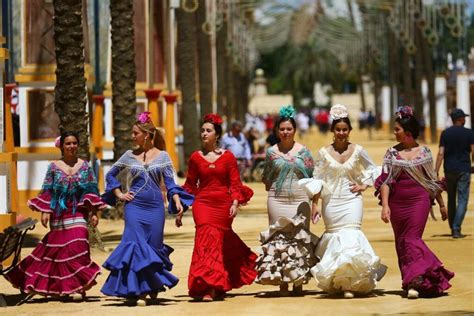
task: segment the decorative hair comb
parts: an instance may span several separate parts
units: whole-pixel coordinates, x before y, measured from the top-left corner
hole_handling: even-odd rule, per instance
[[[213,113],[209,114],[207,114],[204,118],[204,122],[213,123],[211,124],[221,125],[223,123],[223,119],[217,114]]]
[[[332,106],[330,110],[330,115],[334,121],[335,120],[336,120],[349,117],[348,116],[348,112],[347,109],[344,105],[338,104],[336,104]]]
[[[405,106],[407,105],[398,107],[397,112],[394,114],[400,119],[405,118],[409,118],[414,116],[414,114],[413,109],[409,106]]]
[[[152,122],[152,120],[150,114],[152,113],[148,112],[143,112],[138,115],[137,120],[139,122],[142,124],[146,124],[147,123]]]
[[[296,112],[293,106],[292,105],[288,105],[282,107],[279,112],[279,116],[283,118],[294,118],[296,114]]]

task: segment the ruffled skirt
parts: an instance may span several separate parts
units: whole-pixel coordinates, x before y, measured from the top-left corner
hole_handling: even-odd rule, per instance
[[[141,295],[156,292],[164,291],[165,287],[170,288],[174,287],[178,282],[178,278],[169,272],[172,268],[172,264],[168,256],[173,252],[172,248],[164,244],[162,248],[157,251],[144,241],[136,242],[132,241],[126,242],[121,242],[104,264],[102,266],[111,272],[101,290],[104,295],[122,297],[137,297]]]
[[[81,293],[96,284],[95,279],[100,272],[100,268],[96,263],[91,260],[87,233],[87,229],[84,224],[84,227],[78,226],[62,230],[53,230],[46,234],[44,238],[31,254],[21,261],[20,264],[7,274],[6,278],[12,283],[14,287],[18,288],[24,292],[46,295],[66,295],[74,293]]]
[[[310,270],[318,283],[318,287],[329,293],[336,293],[347,291],[364,294],[371,292],[375,287],[377,282],[385,275],[387,267],[380,263],[380,258],[376,256],[372,248],[367,239],[361,230],[353,228],[344,228],[331,233],[328,232],[324,233],[317,247],[316,254],[322,260]]]
[[[318,242],[318,237],[305,229],[306,216],[299,214],[291,218],[281,217],[265,231],[261,233],[261,239],[262,245],[259,250],[260,254],[257,260],[257,270],[258,274],[256,282],[261,284],[278,285],[285,283],[293,283],[298,286],[308,282],[311,276],[309,272],[311,267],[316,264],[317,259],[314,253]]]
[[[238,288],[252,283],[256,276],[255,266],[256,254],[251,251],[232,229],[226,229],[207,224],[196,226],[195,242],[188,279],[189,295],[192,297],[202,297],[207,294],[212,290],[215,290],[217,294],[222,294],[234,288]]]

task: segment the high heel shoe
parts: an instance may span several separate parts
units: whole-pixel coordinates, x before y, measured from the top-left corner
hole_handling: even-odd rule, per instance
[[[354,294],[350,291],[344,291],[344,298],[349,299],[350,299],[354,298]]]

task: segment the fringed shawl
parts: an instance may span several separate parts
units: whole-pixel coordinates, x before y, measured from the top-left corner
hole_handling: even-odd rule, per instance
[[[314,166],[314,162],[311,153],[307,147],[303,146],[295,155],[284,155],[278,152],[271,146],[267,151],[265,161],[265,166],[263,172],[262,181],[270,187],[274,182],[275,193],[278,195],[284,187],[290,189],[293,181],[299,179],[312,177],[312,174]]]
[[[382,176],[377,180],[376,187],[377,191],[379,191],[381,186],[386,183],[389,186],[394,183],[402,171],[405,171],[411,178],[417,182],[427,190],[432,198],[435,198],[443,189],[441,182],[437,178],[434,168],[433,160],[431,152],[429,148],[425,146],[423,146],[420,151],[419,155],[415,158],[410,160],[405,159],[400,155],[399,151],[392,147],[388,149],[384,157],[383,161]]]

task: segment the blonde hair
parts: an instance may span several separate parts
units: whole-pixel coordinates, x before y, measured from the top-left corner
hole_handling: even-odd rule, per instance
[[[154,147],[160,150],[166,150],[166,145],[164,137],[164,129],[160,127],[155,127],[153,123],[154,122],[148,121],[144,123],[137,121],[136,120],[135,124],[138,128],[144,132],[148,133],[151,136]]]

